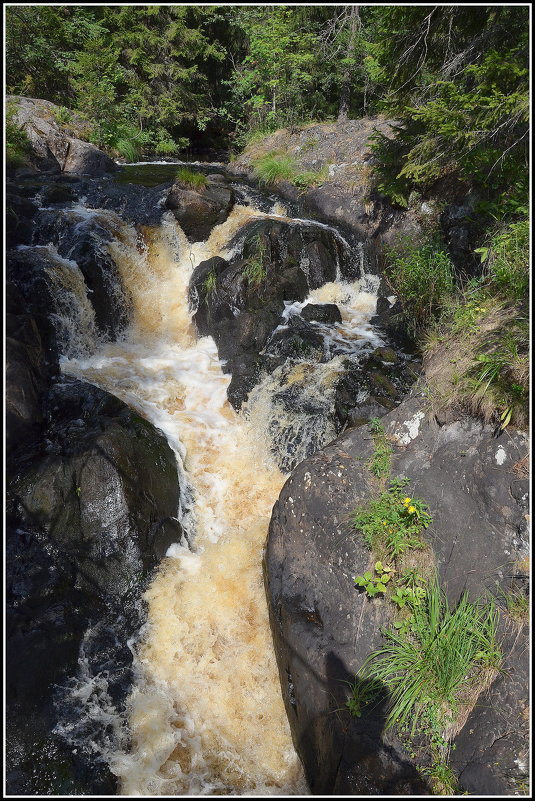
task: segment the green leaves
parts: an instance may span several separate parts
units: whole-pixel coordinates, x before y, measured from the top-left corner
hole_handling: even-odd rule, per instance
[[[367,571],[361,576],[354,577],[355,585],[364,589],[369,597],[373,597],[380,593],[383,594],[386,592],[386,585],[391,580],[394,569],[390,566],[383,566],[382,562],[379,561],[375,563],[374,573]]]

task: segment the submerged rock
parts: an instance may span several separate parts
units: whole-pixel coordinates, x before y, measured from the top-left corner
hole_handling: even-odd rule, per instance
[[[269,610],[282,689],[295,743],[313,794],[402,794],[427,792],[395,730],[384,731],[384,707],[380,704],[356,719],[344,707],[354,675],[371,652],[384,644],[379,628],[391,622],[393,604],[380,598],[370,599],[355,590],[353,577],[370,568],[373,557],[351,527],[353,510],[377,494],[375,480],[366,466],[375,449],[367,426],[348,431],[326,448],[298,465],[286,484],[273,511],[264,564]],[[515,472],[515,464],[527,453],[528,441],[522,432],[511,432],[502,444],[494,438],[492,429],[471,418],[440,426],[416,393],[381,419],[393,448],[391,475],[411,478],[411,493],[429,503],[434,522],[424,535],[434,551],[442,582],[453,604],[465,590],[473,599],[506,584],[518,560],[524,557],[528,548],[524,517],[527,482]],[[526,634],[519,631],[513,651],[510,635],[504,641],[507,671],[497,676],[489,690],[479,700],[457,738],[452,764],[459,773],[461,788],[478,793],[505,795],[514,791],[526,747],[527,661]]]

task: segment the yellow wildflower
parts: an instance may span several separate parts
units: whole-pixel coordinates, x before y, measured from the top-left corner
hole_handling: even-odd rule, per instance
[[[416,512],[416,508],[412,505],[408,507],[408,511],[410,514],[414,514],[412,513]]]
[[[410,497],[406,497],[403,502],[406,505],[410,503],[411,499]]]

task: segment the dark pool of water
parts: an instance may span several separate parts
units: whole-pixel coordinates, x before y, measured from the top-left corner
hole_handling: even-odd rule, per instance
[[[120,183],[140,184],[144,186],[151,187],[173,181],[180,169],[185,167],[189,170],[201,172],[205,174],[221,173],[225,173],[223,166],[218,165],[211,163],[187,163],[183,161],[163,164],[154,163],[125,165],[114,175],[114,180]]]

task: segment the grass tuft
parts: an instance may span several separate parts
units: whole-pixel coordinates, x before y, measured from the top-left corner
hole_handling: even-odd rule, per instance
[[[493,673],[500,668],[502,656],[497,640],[498,611],[493,601],[486,603],[471,603],[464,594],[454,608],[450,607],[436,577],[427,586],[424,598],[411,606],[411,614],[405,625],[398,624],[382,632],[387,642],[385,646],[372,653],[357,676],[358,682],[380,682],[388,692],[386,729],[394,725],[413,736],[419,731],[428,732],[437,753],[446,748],[457,729],[456,725],[467,701],[474,702],[474,689],[488,684],[489,672]]]
[[[186,167],[181,167],[176,174],[176,181],[192,188],[198,189],[206,187],[208,183],[207,177],[203,173],[192,170]]]

